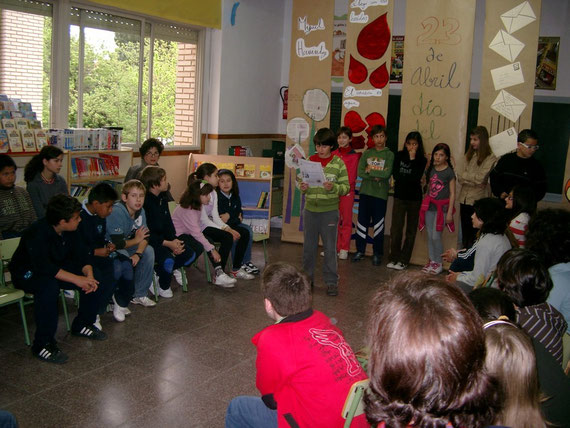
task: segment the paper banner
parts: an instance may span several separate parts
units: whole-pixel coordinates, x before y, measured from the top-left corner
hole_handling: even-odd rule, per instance
[[[541,7],[541,0],[495,0],[485,2],[485,24],[483,46],[482,73],[478,115],[478,124],[486,127],[492,137],[514,126],[517,133],[523,129],[531,127],[536,65],[536,57]],[[497,108],[505,94],[518,105],[514,108]]]
[[[406,8],[405,53],[403,76],[399,135],[399,148],[403,146],[405,136],[411,131],[419,131],[422,135],[426,152],[430,153],[435,144],[442,142],[449,144],[457,169],[463,169],[467,114],[469,95],[476,0],[408,0]],[[425,264],[428,258],[427,251],[426,232],[417,234],[415,250],[412,257],[412,263]],[[444,248],[456,247],[456,235],[446,232],[444,234]],[[460,219],[456,216],[456,224]]]
[[[350,127],[353,132],[353,147],[360,149],[360,145],[368,140],[368,133],[372,126],[379,124],[385,126],[386,122],[388,101],[388,87],[391,59],[392,24],[393,14],[393,0],[378,1],[370,0],[348,2],[347,36],[346,41],[344,83],[342,117],[341,125]]]
[[[291,50],[288,102],[288,115],[290,119],[287,128],[286,146],[291,147],[297,142],[308,156],[314,153],[314,145],[311,144],[313,135],[318,129],[329,126],[330,118],[330,104],[331,72],[333,48],[333,35],[334,1],[328,0],[293,0],[292,15]],[[303,243],[302,220],[302,213],[304,206],[304,201],[296,184],[295,170],[287,167],[285,173],[283,200],[285,214],[282,231],[282,241]]]

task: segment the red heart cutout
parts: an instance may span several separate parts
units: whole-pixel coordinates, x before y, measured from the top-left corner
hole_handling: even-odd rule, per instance
[[[365,66],[351,55],[350,54],[350,58],[348,74],[349,79],[352,83],[357,84],[361,83],[366,80],[368,75],[368,71]]]
[[[380,89],[384,88],[387,84],[389,80],[389,74],[385,63],[379,67],[371,73],[369,81],[372,86]]]
[[[362,57],[372,60],[376,60],[382,57],[385,53],[390,42],[391,33],[387,21],[387,13],[385,13],[362,29],[357,38],[357,49]]]
[[[344,125],[350,128],[353,133],[358,133],[362,131],[366,128],[366,123],[362,119],[359,114],[355,111],[350,111],[346,113],[344,120]]]

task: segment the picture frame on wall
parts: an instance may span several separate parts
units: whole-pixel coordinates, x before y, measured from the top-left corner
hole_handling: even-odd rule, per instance
[[[537,61],[535,83],[535,89],[556,90],[557,67],[560,43],[560,37],[550,37],[540,36],[539,39],[537,53]]]

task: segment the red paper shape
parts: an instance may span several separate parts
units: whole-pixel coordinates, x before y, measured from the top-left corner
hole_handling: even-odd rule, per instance
[[[385,127],[386,123],[384,118],[380,113],[374,112],[368,115],[365,119],[369,126],[366,128],[366,132],[369,136],[373,126],[378,125]],[[370,148],[374,145],[371,138],[369,138],[368,143],[367,143]]]
[[[365,140],[364,136],[360,135],[356,136],[353,136],[351,144],[351,147],[354,149],[361,149],[365,147]]]
[[[371,60],[376,60],[382,57],[385,53],[390,42],[391,33],[387,21],[387,13],[385,13],[362,29],[357,38],[357,49],[360,55]]]
[[[365,66],[351,55],[350,56],[350,60],[349,64],[348,77],[351,82],[355,84],[359,84],[365,81],[368,76],[368,71]]]
[[[366,144],[368,148],[373,148],[375,145],[372,137],[368,136],[368,138]]]
[[[387,84],[389,80],[389,74],[386,66],[386,62],[372,72],[369,79],[371,85],[376,88],[380,89],[384,88]]]
[[[364,122],[359,114],[355,111],[350,111],[346,113],[344,121],[344,125],[350,128],[353,133],[358,133],[362,131],[366,128],[366,122]]]

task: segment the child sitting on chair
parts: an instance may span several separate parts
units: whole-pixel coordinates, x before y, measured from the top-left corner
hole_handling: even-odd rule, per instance
[[[339,427],[344,423],[341,413],[349,391],[355,382],[366,379],[366,375],[339,329],[332,324],[327,316],[311,308],[312,298],[309,278],[295,267],[286,263],[279,262],[270,265],[263,271],[262,284],[265,311],[275,324],[265,328],[253,337],[252,342],[257,348],[257,369],[256,384],[262,397],[241,396],[234,398],[229,404],[226,415],[226,428],[247,426],[267,428],[281,426]],[[368,426],[363,414],[353,420],[352,427]]]

